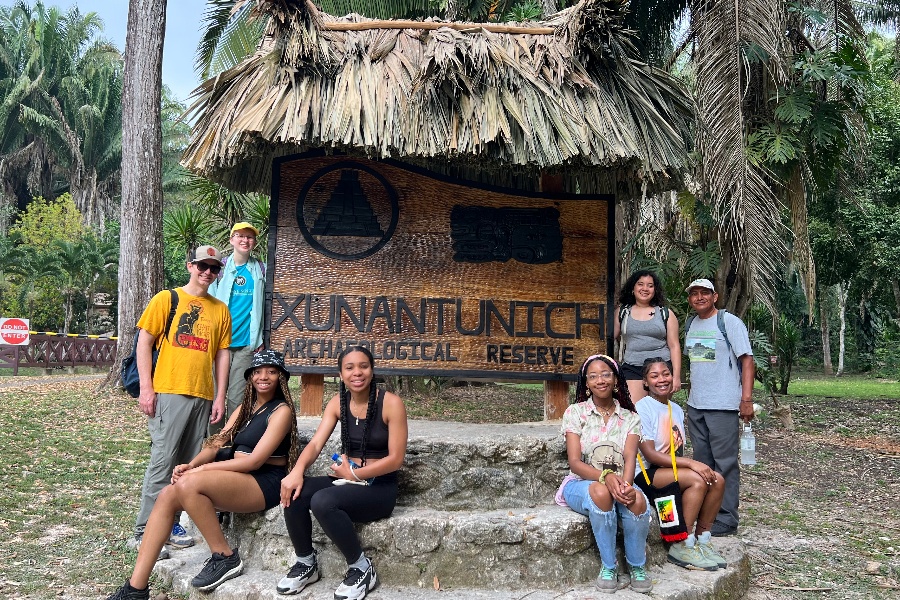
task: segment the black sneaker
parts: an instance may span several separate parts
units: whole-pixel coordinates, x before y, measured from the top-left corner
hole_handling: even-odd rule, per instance
[[[279,581],[276,587],[276,591],[280,594],[289,595],[297,594],[304,589],[307,585],[315,582],[320,579],[320,573],[315,560],[310,566],[297,561],[289,571],[287,575]]]
[[[207,559],[201,572],[191,580],[191,585],[201,591],[206,592],[211,591],[224,582],[241,574],[243,567],[237,547],[229,557],[221,553],[213,553],[209,559]]]
[[[334,594],[334,600],[362,600],[368,592],[376,588],[378,584],[377,575],[375,571],[374,566],[370,561],[368,568],[364,571],[354,568],[349,569],[342,583],[336,590]]]
[[[149,586],[142,590],[135,589],[131,586],[129,581],[125,581],[127,582],[114,593],[107,598],[107,600],[149,600]]]

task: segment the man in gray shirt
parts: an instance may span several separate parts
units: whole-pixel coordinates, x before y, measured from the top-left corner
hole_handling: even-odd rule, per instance
[[[738,464],[740,421],[749,422],[753,417],[752,394],[755,370],[747,328],[739,318],[722,310],[721,316],[715,305],[718,297],[712,282],[707,279],[697,279],[686,288],[689,303],[697,315],[686,328],[684,352],[690,360],[690,390],[688,404],[688,427],[695,459],[705,464],[723,476],[726,486],[721,508],[711,529],[712,536],[733,535],[738,524],[739,480],[740,471]]]

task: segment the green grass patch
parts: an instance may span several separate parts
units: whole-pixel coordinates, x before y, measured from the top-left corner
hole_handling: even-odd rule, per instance
[[[792,379],[788,389],[789,395],[796,396],[807,396],[841,398],[869,399],[878,398],[900,398],[900,382],[892,381],[884,381],[858,376],[826,377]]]

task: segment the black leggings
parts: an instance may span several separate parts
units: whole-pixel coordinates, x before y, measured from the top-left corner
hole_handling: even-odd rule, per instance
[[[363,552],[353,524],[375,521],[387,517],[391,514],[396,503],[398,489],[396,475],[378,477],[369,487],[351,484],[336,486],[332,484],[334,478],[326,476],[306,478],[299,497],[284,509],[285,524],[297,556],[307,556],[313,552],[311,510],[328,537],[335,543],[349,564],[355,562]]]

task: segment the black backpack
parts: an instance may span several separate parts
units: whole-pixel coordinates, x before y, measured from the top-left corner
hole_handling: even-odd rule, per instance
[[[136,351],[140,330],[136,327],[133,344],[132,353],[122,361],[121,374],[121,383],[126,392],[132,397],[137,398],[140,396],[140,380],[136,360]],[[164,332],[166,340],[168,340],[170,327],[177,309],[179,300],[176,290],[170,288],[171,300],[171,307],[166,322]],[[152,367],[151,376],[155,369],[159,353],[159,348],[154,348],[152,354]]]

